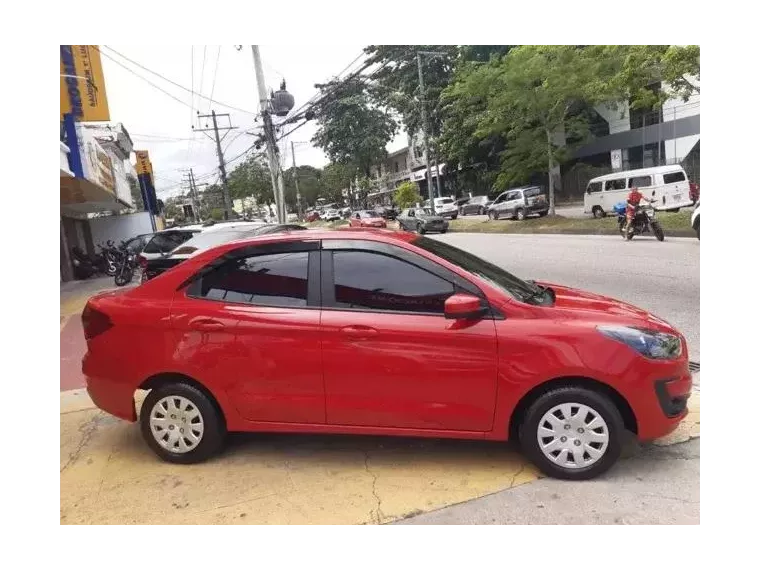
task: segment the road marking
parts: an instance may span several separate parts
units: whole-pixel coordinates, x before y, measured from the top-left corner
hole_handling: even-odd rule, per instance
[[[459,503],[536,480],[541,474],[511,446],[497,442],[293,434],[234,434],[225,453],[200,465],[171,465],[157,459],[143,441],[138,426],[109,416],[95,407],[84,389],[61,392],[61,524],[133,523],[138,524],[371,524],[385,523]],[[690,415],[669,441],[657,442],[666,445],[699,435],[699,397],[690,399]]]

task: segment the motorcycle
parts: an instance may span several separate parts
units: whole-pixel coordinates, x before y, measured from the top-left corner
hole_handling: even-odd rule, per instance
[[[114,278],[115,285],[119,287],[124,286],[131,282],[134,276],[134,272],[137,266],[137,254],[132,252],[124,252],[121,264]]]
[[[618,216],[618,221],[619,231],[622,237],[628,241],[632,240],[635,235],[639,235],[652,232],[658,241],[663,242],[665,235],[659,222],[656,218],[656,211],[651,205],[638,207],[627,233],[625,230],[626,222],[626,204],[622,202],[615,205],[614,209]]]
[[[101,251],[100,254],[103,259],[103,265],[106,275],[111,276],[115,276],[118,270],[123,252],[114,246],[112,241],[108,240],[105,246],[98,244]]]
[[[78,280],[90,278],[99,272],[99,268],[90,256],[77,246],[71,247],[71,258],[73,266],[74,276]]]

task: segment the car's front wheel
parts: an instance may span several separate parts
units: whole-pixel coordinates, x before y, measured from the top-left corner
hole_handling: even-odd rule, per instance
[[[621,415],[614,403],[602,393],[576,386],[563,386],[549,391],[538,398],[527,410],[520,428],[520,443],[528,458],[547,475],[560,479],[579,480],[591,479],[607,471],[620,457],[624,427]]]
[[[425,234],[426,232],[424,225],[425,224],[419,223],[417,227],[417,232],[421,235]]]
[[[226,434],[225,422],[213,402],[200,389],[183,382],[173,382],[151,390],[141,406],[140,423],[142,435],[151,449],[163,460],[174,463],[188,464],[201,462],[218,452],[223,446]]]

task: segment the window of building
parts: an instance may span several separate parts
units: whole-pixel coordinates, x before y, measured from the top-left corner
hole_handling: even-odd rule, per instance
[[[292,252],[255,256],[230,261],[202,278],[200,288],[200,296],[210,299],[267,306],[279,306],[302,307],[307,305],[308,273],[308,252]]]
[[[377,253],[361,251],[335,251],[333,255],[333,260],[336,304],[340,307],[384,311],[395,311],[444,314],[444,301],[455,292],[453,284],[435,275],[399,259]]]
[[[626,188],[626,180],[623,178],[619,179],[609,180],[605,182],[605,190],[618,190]]]
[[[685,181],[685,174],[682,172],[676,172],[663,175],[663,183],[668,184]]]
[[[648,176],[641,176],[631,177],[628,181],[628,188],[634,188],[647,187],[652,185],[652,180],[651,176],[647,175]]]
[[[399,171],[399,164],[397,160],[395,163],[395,172],[398,173]]]

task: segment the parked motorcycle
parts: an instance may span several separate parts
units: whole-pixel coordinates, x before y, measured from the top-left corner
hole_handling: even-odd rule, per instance
[[[131,282],[134,276],[134,272],[137,266],[137,255],[136,253],[125,251],[121,263],[116,274],[115,273],[114,281],[115,285],[120,287],[126,285]]]
[[[75,279],[81,280],[90,278],[99,272],[99,268],[90,256],[77,246],[71,247],[71,256]]]
[[[108,240],[105,246],[98,244],[103,261],[103,265],[106,275],[111,276],[115,276],[121,263],[124,251],[116,248],[111,240]]]
[[[652,206],[640,206],[638,207],[628,232],[625,231],[626,219],[626,206],[624,201],[615,205],[614,209],[618,216],[618,221],[619,231],[622,237],[627,240],[632,240],[635,235],[641,235],[645,233],[652,233],[658,241],[663,241],[665,236],[659,221],[657,221],[655,210]]]

